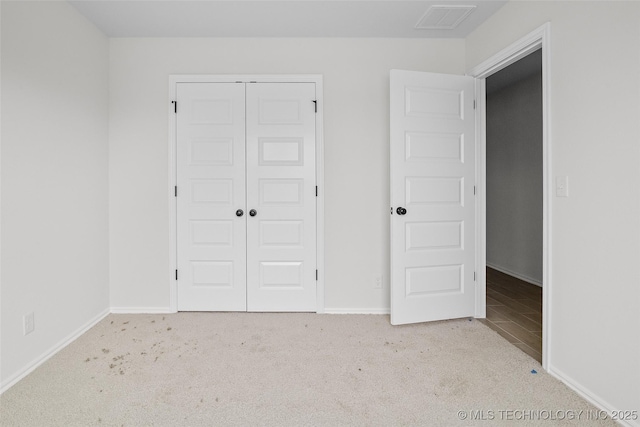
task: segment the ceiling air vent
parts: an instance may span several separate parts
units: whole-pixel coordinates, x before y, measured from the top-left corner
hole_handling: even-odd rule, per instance
[[[418,22],[415,27],[417,29],[428,29],[453,30],[469,16],[477,6],[469,5],[453,5],[449,6],[441,5],[435,5],[430,7],[420,20]]]

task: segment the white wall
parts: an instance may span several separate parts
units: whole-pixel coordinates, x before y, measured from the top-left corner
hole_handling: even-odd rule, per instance
[[[108,120],[108,39],[65,2],[1,2],[2,62],[1,85],[2,92],[1,227],[1,345],[0,389],[5,388],[58,346],[108,311],[108,237],[107,200],[108,173],[107,164]],[[35,313],[35,332],[23,337],[23,316],[30,312]]]
[[[638,187],[640,178],[640,2],[521,2],[508,3],[466,39],[467,70],[473,67],[547,21],[551,21],[551,126],[552,176],[569,175],[569,198],[552,198],[551,326],[549,369],[609,409],[640,410],[640,268],[640,194]]]
[[[540,72],[486,95],[486,199],[487,207],[486,234],[487,264],[504,272],[512,274],[531,283],[542,285],[543,206],[542,179],[542,75]]]
[[[373,289],[373,274],[382,274],[389,278],[389,168],[388,164],[389,70],[395,68],[462,74],[464,70],[464,40],[364,39],[111,39],[110,80],[110,250],[111,306],[118,308],[166,309],[169,304],[169,285],[172,274],[169,270],[169,195],[172,190],[168,186],[168,75],[173,74],[324,74],[325,153],[326,309],[389,310],[388,279],[382,291]]]

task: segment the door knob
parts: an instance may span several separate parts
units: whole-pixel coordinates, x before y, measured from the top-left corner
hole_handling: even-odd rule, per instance
[[[242,209],[238,209],[236,212],[236,216],[241,217],[243,216],[244,212]]]
[[[255,209],[251,209],[249,213],[250,217],[251,215],[252,217],[257,215],[257,211]]]
[[[406,209],[402,207],[398,207],[396,210],[397,214],[400,215],[404,215],[408,212],[407,211]]]

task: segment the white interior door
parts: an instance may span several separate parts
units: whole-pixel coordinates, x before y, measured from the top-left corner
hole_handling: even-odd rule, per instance
[[[180,110],[177,116],[177,225],[178,310],[183,311],[246,311],[246,215],[236,216],[237,209],[245,210],[245,85],[241,83],[177,83],[177,100]]]
[[[475,311],[475,284],[474,277],[475,255],[475,144],[474,79],[470,77],[396,70],[391,70],[390,112],[391,116],[390,154],[392,216],[391,221],[391,321],[393,325],[473,316]]]
[[[247,311],[316,311],[316,230],[315,89],[315,83],[247,83],[247,208],[250,214],[247,220]]]
[[[176,87],[178,107],[176,126],[177,142],[177,306],[180,311],[316,311],[316,224],[315,83],[178,83]]]

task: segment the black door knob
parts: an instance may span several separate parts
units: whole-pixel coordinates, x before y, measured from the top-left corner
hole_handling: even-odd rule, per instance
[[[398,207],[396,210],[397,214],[400,215],[404,215],[408,212],[407,211],[406,209],[402,207]]]
[[[257,215],[257,211],[255,209],[251,209],[249,213],[250,217],[251,215],[252,217]]]
[[[238,209],[236,212],[236,216],[241,217],[243,216],[244,212],[242,209]]]

